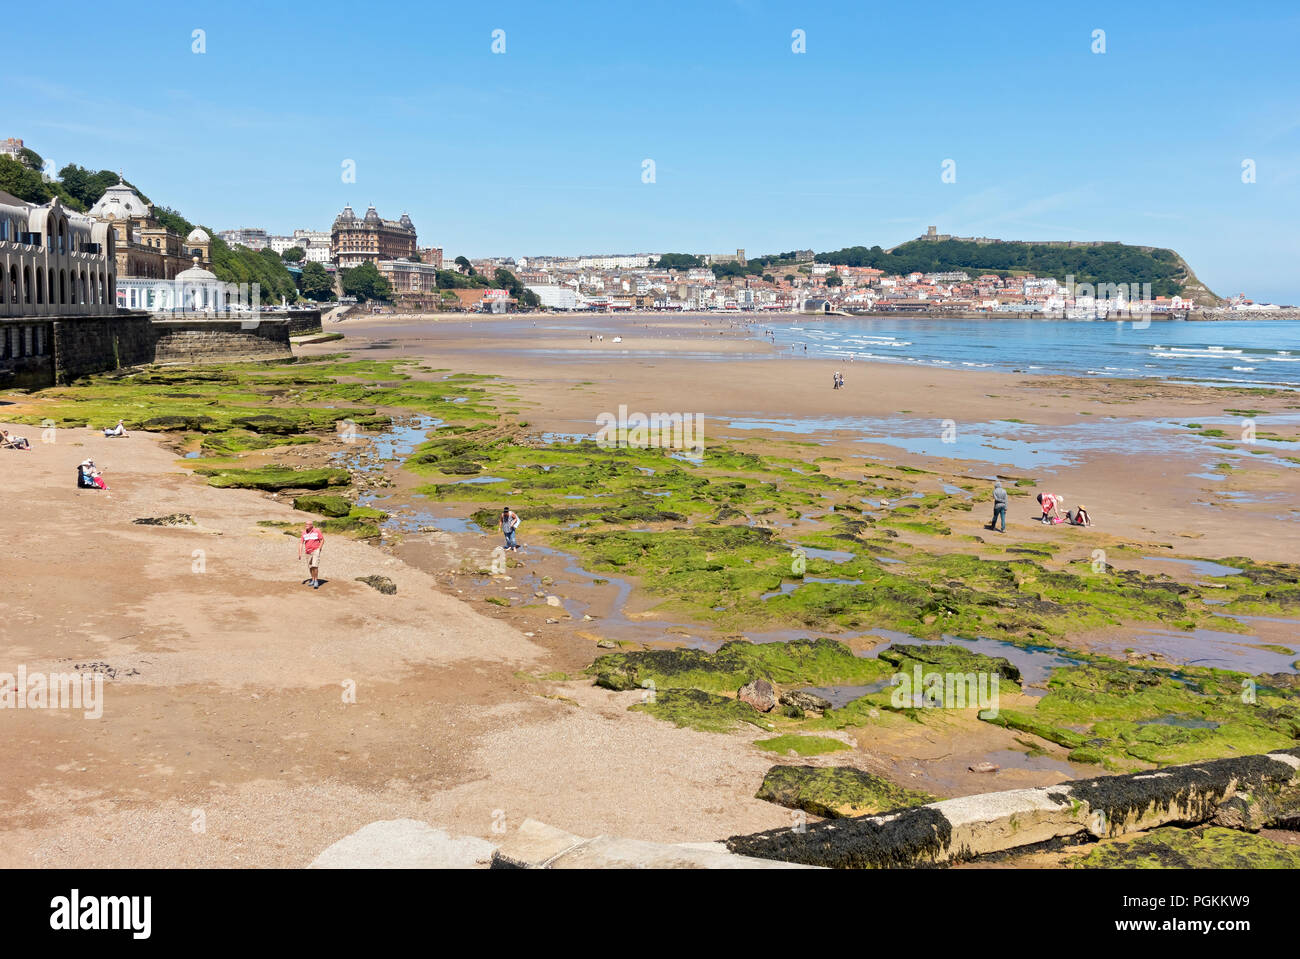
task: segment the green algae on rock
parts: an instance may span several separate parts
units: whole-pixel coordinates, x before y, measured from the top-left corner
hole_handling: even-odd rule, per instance
[[[335,468],[316,468],[300,469],[282,466],[265,466],[250,469],[232,468],[206,468],[195,471],[207,476],[209,485],[221,488],[239,488],[278,491],[289,489],[321,489],[326,487],[347,485],[352,480],[348,470]]]
[[[680,727],[688,727],[698,731],[720,733],[733,731],[744,723],[766,730],[771,730],[775,727],[750,706],[737,700],[692,688],[648,689],[645,702],[628,707],[633,711],[642,711]]]
[[[754,745],[760,749],[780,753],[793,752],[802,756],[810,756],[849,750],[851,746],[839,740],[822,736],[813,736],[794,734],[785,734],[768,739],[755,741]]]
[[[1187,830],[1175,827],[1163,827],[1130,841],[1116,841],[1100,845],[1081,858],[1067,862],[1071,868],[1135,869],[1300,869],[1300,846],[1280,843],[1255,834],[1219,827]]]
[[[352,511],[352,504],[342,496],[326,494],[309,494],[294,498],[293,505],[296,510],[314,513],[329,517],[345,517]]]
[[[918,645],[906,644],[894,644],[879,652],[877,657],[901,670],[908,670],[916,663],[931,666],[940,671],[955,673],[978,673],[995,674],[1000,677],[1018,683],[1022,680],[1020,670],[1004,657],[993,657],[972,651],[955,644]]]
[[[885,779],[851,767],[825,767],[778,765],[768,771],[755,797],[794,809],[800,809],[823,818],[852,817],[887,812],[896,809],[922,805],[934,801],[936,797],[923,792],[906,789]]]
[[[596,684],[614,690],[641,688],[649,681],[658,689],[691,688],[716,692],[733,692],[754,679],[764,679],[778,686],[807,685],[863,684],[887,675],[890,667],[877,661],[856,656],[844,643],[822,638],[756,644],[741,640],[724,643],[714,654],[687,648],[631,651],[600,656],[587,670],[588,675],[594,675]]]

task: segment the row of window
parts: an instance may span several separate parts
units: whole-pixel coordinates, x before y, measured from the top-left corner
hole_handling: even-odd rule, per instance
[[[14,325],[0,327],[0,360],[6,360],[45,355],[47,344],[44,326],[30,325],[23,326]]]
[[[31,305],[96,305],[112,302],[108,295],[108,278],[104,272],[89,273],[85,270],[69,272],[65,269],[47,271],[41,266],[36,266],[34,274],[31,265],[24,266],[20,273],[17,265],[11,265],[6,278],[0,271],[0,303]]]

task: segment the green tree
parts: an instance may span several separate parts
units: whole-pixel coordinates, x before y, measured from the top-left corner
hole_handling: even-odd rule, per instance
[[[390,300],[392,295],[391,285],[379,272],[372,262],[367,261],[359,266],[345,271],[341,274],[341,284],[346,295],[356,297],[359,301],[370,300]]]
[[[6,155],[0,155],[0,189],[24,201],[38,204],[47,202],[53,197],[53,192],[41,177],[40,173]]]
[[[843,280],[837,273],[833,273],[828,275],[825,281],[825,285],[828,287],[839,287],[843,285]]]
[[[153,215],[163,226],[182,237],[187,237],[194,228],[194,225],[178,212],[170,208],[164,206],[153,208]]]
[[[702,267],[704,262],[698,257],[690,254],[680,253],[665,253],[653,265],[661,269],[683,270]]]
[[[22,147],[19,151],[18,155],[19,161],[29,169],[40,173],[44,169],[45,161],[36,151],[26,147]]]
[[[303,266],[302,273],[299,279],[299,290],[304,297],[316,302],[333,301],[336,297],[333,288],[333,281],[329,274],[321,264],[316,262],[308,262]]]
[[[92,171],[74,164],[68,164],[57,173],[68,195],[74,198],[86,208],[93,206],[103,195],[108,188],[118,183],[119,179],[118,174],[108,170]]]
[[[280,255],[282,260],[286,262],[292,262],[297,263],[302,261],[305,255],[305,251],[300,246],[292,246],[284,250]]]

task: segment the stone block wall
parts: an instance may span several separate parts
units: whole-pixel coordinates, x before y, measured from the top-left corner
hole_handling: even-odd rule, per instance
[[[155,319],[145,312],[122,312],[115,316],[30,317],[0,320],[0,388],[42,388],[98,373],[153,363],[193,364],[291,358],[289,318],[242,321],[192,315],[181,319]],[[310,315],[301,322],[312,322]],[[319,311],[314,320],[319,326]]]
[[[289,343],[289,321],[285,319],[242,321],[207,319],[169,320],[153,321],[156,340],[152,362],[160,363],[189,364],[246,360],[287,358],[292,355]]]

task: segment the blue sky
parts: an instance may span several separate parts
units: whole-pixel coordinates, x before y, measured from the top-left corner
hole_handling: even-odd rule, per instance
[[[56,25],[22,29],[25,63],[51,66],[0,74],[0,136],[17,136],[55,163],[122,170],[154,199],[212,227],[326,228],[345,203],[392,218],[409,211],[423,245],[441,245],[449,255],[667,251],[760,253],[902,242],[935,223],[942,232],[1020,239],[1111,239],[1176,248],[1215,292],[1300,304],[1300,87],[1293,52],[1300,39],[1300,4],[1199,2],[1086,5],[822,2],[495,3],[129,4],[118,10],[73,0],[60,6]],[[206,31],[206,53],[192,52],[194,29]],[[342,182],[343,161],[356,161],[356,183]],[[1241,182],[1245,159],[1255,161],[1256,183]],[[940,180],[945,159],[956,161],[956,181]],[[505,30],[505,54],[491,52],[496,29]],[[806,53],[791,51],[796,28],[806,34]],[[645,159],[655,162],[655,183],[641,182]],[[1105,54],[1091,52],[1097,29],[1105,30]]]

